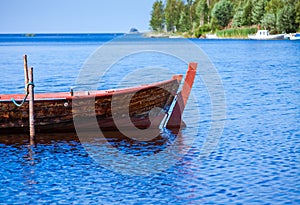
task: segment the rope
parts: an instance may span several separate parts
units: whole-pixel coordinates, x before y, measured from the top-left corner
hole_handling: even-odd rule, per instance
[[[29,94],[29,85],[32,85],[34,88],[34,83],[33,82],[29,82],[27,85],[26,90],[26,94],[24,98],[20,104],[17,103],[14,98],[11,98],[11,100],[17,107],[21,107],[25,102]]]

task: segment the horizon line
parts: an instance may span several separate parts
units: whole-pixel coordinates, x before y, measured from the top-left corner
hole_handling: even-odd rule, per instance
[[[119,31],[115,32],[117,31],[109,31],[97,32],[93,31],[89,32],[85,31],[81,32],[77,31],[79,32],[64,32],[66,31],[60,32],[52,32],[54,31],[46,32],[1,32],[0,30],[0,34],[26,34],[24,35],[29,34],[29,35],[32,34],[123,34],[130,33],[129,31],[125,32]],[[145,30],[143,31],[139,31],[139,33],[146,33],[151,31],[149,30]]]

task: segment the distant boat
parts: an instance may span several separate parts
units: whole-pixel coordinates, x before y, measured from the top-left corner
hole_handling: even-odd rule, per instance
[[[296,34],[290,36],[290,40],[300,40],[300,33],[296,33]]]
[[[217,35],[215,34],[206,34],[205,37],[207,39],[218,39]]]
[[[80,127],[88,129],[92,126],[89,119],[94,117],[97,121],[99,126],[102,130],[116,130],[120,128],[116,123],[122,126],[121,128],[131,128],[132,124],[136,127],[142,129],[150,127],[154,127],[158,128],[162,126],[169,128],[176,128],[181,126],[181,115],[186,104],[196,73],[197,63],[190,63],[183,86],[181,91],[178,93],[183,75],[176,75],[168,80],[140,86],[136,87],[114,90],[104,90],[84,92],[44,93],[34,95],[35,127],[37,133],[47,133],[68,132],[75,131],[74,120],[79,118],[81,122]],[[21,102],[25,94],[4,94],[0,96],[0,133],[23,133],[29,131],[29,121],[28,102],[19,107],[11,100],[13,98]],[[92,111],[88,102],[91,100],[93,101]],[[131,120],[126,119],[127,114]],[[112,102],[117,105],[112,106]],[[123,103],[128,101],[129,104]]]
[[[152,38],[169,38],[170,36],[170,35],[163,33],[150,33],[146,34],[147,37]]]
[[[279,34],[271,35],[268,30],[258,30],[256,34],[254,35],[248,35],[248,38],[252,40],[273,40],[284,39],[285,34]]]
[[[178,35],[170,35],[169,38],[173,39],[184,38],[182,36]]]

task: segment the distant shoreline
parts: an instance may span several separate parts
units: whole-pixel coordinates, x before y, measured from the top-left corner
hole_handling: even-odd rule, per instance
[[[173,39],[178,38],[182,38],[199,39],[207,39],[211,40],[216,39],[224,40],[228,39],[231,40],[229,39],[235,40],[233,39],[240,40],[245,40],[250,39],[247,37],[237,37],[239,36],[233,37],[217,37],[219,36],[212,37],[208,37],[208,35],[214,35],[212,34],[208,34],[198,38],[196,37],[184,34],[179,34],[181,33],[176,34],[172,33],[167,33],[161,32],[163,33],[155,32],[148,32],[143,34],[143,36],[147,38],[169,38]]]
[[[127,33],[117,32],[112,32],[96,33],[73,33],[69,32],[71,33],[0,33],[0,35],[20,35],[27,36],[44,35],[91,35],[108,34],[113,34],[122,35]]]

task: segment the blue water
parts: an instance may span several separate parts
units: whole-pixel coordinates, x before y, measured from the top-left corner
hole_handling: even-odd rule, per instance
[[[210,96],[202,82],[197,82],[194,90],[201,121],[188,124],[186,129],[182,130],[182,138],[195,137],[191,147],[174,165],[162,171],[145,176],[125,175],[98,163],[74,134],[55,136],[40,136],[36,146],[28,147],[27,135],[15,136],[1,136],[0,145],[0,203],[15,204],[46,204],[50,203],[103,204],[230,204],[300,204],[300,42],[294,41],[208,40],[191,40],[207,54],[218,71],[222,81],[226,98],[226,112],[225,127],[216,149],[207,158],[200,158],[201,150],[210,126],[211,120]],[[0,68],[1,72],[0,93],[23,93],[23,54],[28,54],[28,64],[34,68],[35,88],[37,92],[46,92],[67,91],[74,85],[80,70],[90,55],[106,42],[123,34],[79,35],[52,34],[29,37],[21,35],[0,35]],[[105,83],[100,85],[113,88],[115,83],[138,64],[139,66],[162,61],[158,55],[145,53],[134,55],[113,68]],[[145,149],[142,144],[133,144],[131,148],[123,141],[116,144],[122,152],[129,155],[142,156]],[[171,58],[166,57],[159,65],[164,67],[171,66],[174,72],[184,72],[184,65]],[[189,107],[184,117],[188,123],[197,107]],[[154,82],[161,77],[159,73],[149,73]],[[159,143],[150,146],[148,154],[158,146],[166,146]],[[172,134],[166,132],[163,136],[174,138]],[[126,64],[127,71],[121,67]],[[125,152],[133,149],[134,153]],[[195,132],[197,136],[190,136]],[[166,141],[172,144],[172,140]]]

